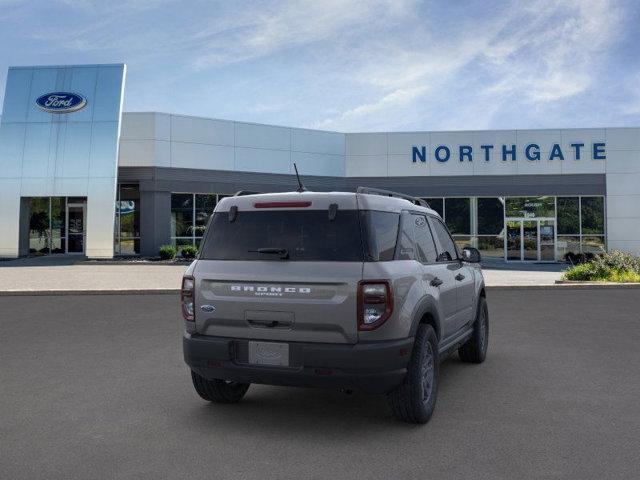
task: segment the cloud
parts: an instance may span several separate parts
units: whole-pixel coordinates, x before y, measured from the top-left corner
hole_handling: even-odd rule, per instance
[[[441,98],[448,98],[450,107],[447,118],[432,127],[455,124],[457,109],[462,111],[460,118],[465,120],[465,128],[488,128],[492,120],[492,116],[476,115],[477,121],[468,126],[469,104],[460,105],[457,97],[465,92],[456,91],[463,86],[476,92],[471,104],[477,112],[498,112],[500,104],[516,102],[524,107],[527,103],[538,108],[547,103],[561,101],[585,92],[592,86],[595,60],[614,42],[622,16],[621,8],[610,0],[584,0],[562,1],[541,0],[528,3],[526,9],[513,5],[502,6],[501,15],[491,18],[461,20],[455,29],[462,33],[431,45],[425,43],[407,50],[408,40],[387,48],[388,63],[374,62],[362,67],[356,77],[370,88],[374,98],[315,123],[327,128],[351,130],[366,126],[376,128],[370,117],[384,110],[386,114],[376,123],[382,127],[386,119],[399,117],[406,110],[408,97],[402,92],[416,92],[410,99],[421,99],[421,104],[441,107]],[[432,37],[437,25],[432,23],[416,33],[427,38]]]
[[[374,102],[360,105],[354,108],[341,113],[337,118],[332,118],[317,122],[312,125],[313,128],[326,129],[332,129],[339,124],[347,124],[365,117],[384,115],[388,110],[409,105],[412,101],[424,94],[428,87],[426,86],[420,86],[411,88],[401,88],[393,91]]]
[[[48,62],[123,60],[129,64],[127,108],[170,108],[177,112],[208,116],[223,112],[231,118],[350,131],[377,130],[510,127],[519,122],[539,124],[550,118],[559,118],[559,106],[594,97],[594,91],[602,91],[613,46],[621,38],[629,37],[629,4],[622,0],[499,0],[447,2],[443,0],[253,0],[190,2],[167,0],[77,0],[59,0],[57,4],[0,0],[0,5],[17,5],[4,11],[19,12],[34,23],[28,28],[14,28],[15,19],[0,23],[0,39],[12,34],[15,46],[28,45]],[[67,14],[54,23],[43,21],[62,7]],[[628,67],[638,68],[636,60]]]
[[[558,2],[538,1],[537,12],[529,15],[527,25],[490,45],[486,55],[500,80],[489,87],[487,91],[497,95],[523,94],[529,101],[538,103],[551,102],[584,92],[591,85],[592,58],[609,45],[615,35],[616,26],[622,18],[620,12],[608,0]]]
[[[406,8],[405,2],[389,0],[324,0],[320,2],[312,0],[293,0],[269,4],[261,11],[256,13],[254,9],[235,11],[233,18],[200,31],[194,37],[199,44],[203,45],[193,62],[197,68],[213,67],[263,57],[284,49],[291,49],[297,46],[323,42],[332,43],[337,35],[347,35],[350,29],[369,26],[381,13],[388,17],[394,17],[402,14]]]

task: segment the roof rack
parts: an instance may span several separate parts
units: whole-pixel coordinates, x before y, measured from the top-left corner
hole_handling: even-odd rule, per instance
[[[241,196],[251,195],[260,194],[261,192],[252,191],[248,190],[240,190],[233,195],[234,197]]]
[[[366,194],[370,194],[391,197],[404,199],[409,201],[414,204],[427,208],[431,208],[428,203],[424,200],[420,198],[392,191],[381,189],[359,186],[356,191],[357,193]]]

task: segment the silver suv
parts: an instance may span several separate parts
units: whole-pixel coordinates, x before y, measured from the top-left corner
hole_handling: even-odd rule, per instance
[[[210,219],[197,258],[184,275],[181,298],[185,327],[183,343],[185,361],[190,366],[194,388],[204,400],[226,403],[237,402],[245,395],[251,383],[344,389],[386,394],[395,416],[406,422],[425,423],[430,419],[436,402],[439,361],[456,349],[464,362],[481,363],[485,360],[488,338],[488,312],[478,250],[469,247],[459,252],[442,219],[421,200],[387,191],[361,188],[355,193],[338,192],[322,193],[302,191],[272,194],[239,194],[221,200]]]

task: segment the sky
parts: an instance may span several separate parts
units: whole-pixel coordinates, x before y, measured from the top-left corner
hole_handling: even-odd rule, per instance
[[[105,0],[0,0],[0,99],[3,95],[8,66],[98,63],[127,63],[125,111],[154,111],[346,132],[377,131],[453,130],[640,126],[640,2],[636,0],[421,1],[401,0],[231,1]]]

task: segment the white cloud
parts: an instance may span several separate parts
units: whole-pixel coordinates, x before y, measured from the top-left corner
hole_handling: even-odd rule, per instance
[[[187,83],[195,90],[188,99],[203,97],[201,104],[189,106],[195,114],[212,115],[221,109],[259,121],[288,122],[281,113],[303,125],[346,131],[412,128],[489,128],[498,119],[504,123],[505,112],[532,111],[589,94],[599,76],[598,66],[621,31],[625,13],[618,0],[543,0],[502,2],[437,4],[434,0],[308,0],[180,2],[165,0],[102,1],[94,0],[58,0],[75,7],[69,25],[45,24],[18,31],[17,35],[39,43],[43,55],[53,51],[66,57],[124,59],[131,67],[130,83],[135,70],[156,79],[153,85],[138,86],[136,98],[161,96],[153,91]],[[205,100],[224,90],[226,81],[237,96],[217,96],[215,100]],[[22,2],[20,9],[39,9],[30,2]],[[210,88],[211,79],[218,79],[228,75]],[[0,0],[2,6],[14,0]]]
[[[252,9],[245,11],[235,11],[233,17],[198,32],[195,37],[204,47],[205,52],[197,55],[193,64],[199,68],[217,66],[262,57],[284,49],[320,42],[334,43],[336,36],[348,35],[350,29],[368,26],[382,15],[388,18],[402,15],[406,10],[408,2],[389,0],[325,0],[321,1],[309,0],[291,0],[272,3],[259,13]]]
[[[444,123],[448,125],[456,124],[455,89],[466,85],[476,93],[471,105],[462,105],[460,118],[464,123],[457,128],[487,128],[493,118],[487,112],[498,113],[500,104],[518,102],[524,109],[526,104],[537,106],[569,98],[587,91],[592,84],[595,60],[615,39],[617,27],[622,17],[621,11],[614,2],[607,0],[578,0],[564,1],[538,0],[521,9],[516,5],[501,9],[500,15],[478,22],[472,18],[456,26],[461,35],[452,36],[432,46],[425,42],[409,51],[401,41],[393,47],[387,47],[388,62],[373,62],[364,66],[356,75],[359,82],[369,86],[374,98],[360,105],[352,106],[341,113],[322,120],[316,123],[328,128],[351,130],[371,124],[370,114],[385,110],[387,114],[380,117],[377,123],[382,129],[386,118],[399,118],[406,110],[407,102],[403,95],[393,94],[402,91],[420,92],[411,99],[421,98],[421,105],[440,104],[441,98],[449,98],[450,111]],[[417,30],[416,34],[428,38],[431,33]],[[475,106],[478,115],[467,114]],[[469,118],[475,118],[473,125],[469,125]],[[431,24],[429,28],[434,29],[438,26]],[[440,125],[429,125],[435,129]]]

